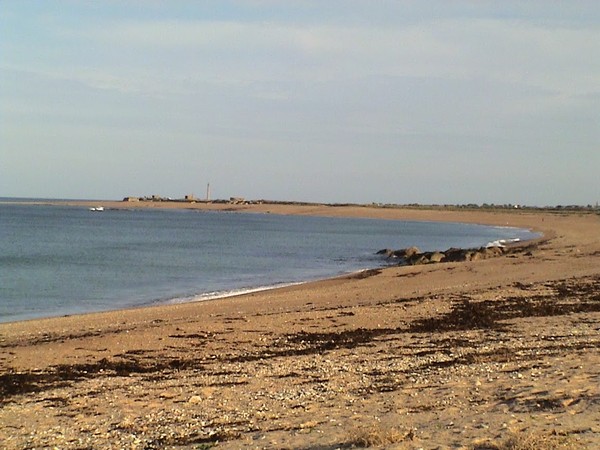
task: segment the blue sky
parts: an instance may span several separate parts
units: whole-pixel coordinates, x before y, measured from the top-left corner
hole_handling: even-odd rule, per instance
[[[129,195],[202,196],[209,181],[214,196],[334,202],[580,204],[600,202],[600,3],[596,1],[268,1],[50,1],[0,0],[0,196],[117,199]]]

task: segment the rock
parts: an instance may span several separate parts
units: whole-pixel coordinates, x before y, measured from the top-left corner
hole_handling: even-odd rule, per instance
[[[399,264],[416,265],[435,263],[475,261],[501,256],[507,253],[507,249],[498,246],[484,247],[476,249],[472,249],[450,248],[443,252],[438,251],[430,252],[422,252],[415,246],[393,251],[389,249],[384,249],[377,252],[380,255],[385,255],[389,258],[398,258],[402,260]]]
[[[504,247],[496,246],[492,246],[487,248],[489,253],[494,256],[499,256],[503,255],[505,251]]]
[[[468,255],[469,251],[464,249],[456,248],[450,248],[444,252],[444,257],[443,262],[462,262],[468,260]]]
[[[421,253],[419,249],[418,248],[413,246],[414,247],[409,247],[407,248],[394,251],[393,254],[394,256],[399,258],[408,259],[416,255]]]
[[[419,265],[426,264],[430,262],[428,258],[425,254],[417,253],[406,259],[406,262],[410,265]]]
[[[486,259],[484,253],[483,253],[479,251],[475,251],[474,253],[473,251],[469,259],[466,260],[470,261],[476,261]]]
[[[472,250],[467,250],[465,253],[465,261],[471,261],[476,260],[477,256],[476,258],[475,256],[477,252]]]
[[[432,252],[430,256],[428,256],[429,262],[432,263],[438,263],[443,261],[445,257],[445,254],[441,252],[439,252],[435,251],[437,252]]]
[[[498,247],[482,247],[475,251],[473,255],[473,260],[479,260],[493,258],[499,256],[503,254],[502,250]]]
[[[406,249],[405,248],[405,253],[406,257],[408,257],[421,253],[418,247],[413,246]]]

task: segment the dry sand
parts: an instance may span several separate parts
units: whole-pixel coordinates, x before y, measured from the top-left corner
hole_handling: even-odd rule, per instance
[[[0,324],[0,447],[10,449],[39,448],[81,449],[128,448],[204,448],[333,449],[362,444],[391,449],[496,449],[512,435],[532,437],[542,449],[541,439],[565,440],[573,448],[600,449],[600,216],[592,214],[558,214],[523,212],[476,212],[288,205],[222,206],[197,204],[198,208],[222,208],[261,212],[471,222],[534,228],[543,231],[547,238],[508,255],[482,261],[393,268],[220,300],[5,324]],[[124,207],[123,203],[103,203],[105,207]]]

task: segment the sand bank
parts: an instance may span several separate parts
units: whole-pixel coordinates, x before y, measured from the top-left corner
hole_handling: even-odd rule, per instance
[[[0,446],[4,448],[48,447],[69,448],[187,448],[219,442],[217,448],[347,448],[373,433],[388,448],[483,448],[483,444],[500,444],[511,435],[564,438],[577,448],[600,447],[600,218],[596,215],[554,214],[526,212],[425,210],[283,205],[195,205],[185,207],[267,213],[465,222],[530,228],[544,232],[545,238],[526,251],[484,261],[393,268],[220,300],[39,320],[0,325]],[[107,208],[142,205],[98,202]]]

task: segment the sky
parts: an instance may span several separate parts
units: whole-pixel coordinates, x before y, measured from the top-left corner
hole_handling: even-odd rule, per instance
[[[203,198],[210,182],[212,198],[243,198],[339,203],[372,203],[584,205],[600,202],[600,1],[318,0],[112,1],[0,0],[0,197],[120,199],[126,196],[158,195],[179,198],[189,193]]]

